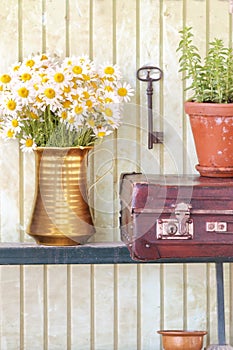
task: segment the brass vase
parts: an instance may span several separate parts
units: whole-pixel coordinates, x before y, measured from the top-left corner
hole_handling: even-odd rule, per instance
[[[87,177],[87,157],[90,147],[79,148],[77,147],[66,148],[38,147],[35,151],[36,179],[36,186],[33,210],[29,224],[26,231],[29,235],[33,237],[38,244],[61,246],[84,244],[95,233],[87,197],[86,181]]]

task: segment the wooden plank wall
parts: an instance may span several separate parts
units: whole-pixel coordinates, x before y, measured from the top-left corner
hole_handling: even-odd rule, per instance
[[[92,163],[93,194],[92,195],[97,232],[94,241],[120,241],[118,226],[119,206],[119,177],[122,172],[137,171],[167,174],[193,173],[196,160],[189,124],[183,112],[183,86],[178,70],[178,57],[176,51],[179,40],[178,31],[186,24],[193,26],[195,42],[205,54],[208,40],[220,35],[228,45],[232,43],[232,16],[228,13],[228,0],[4,0],[0,0],[0,74],[11,64],[29,54],[43,51],[56,52],[63,56],[87,54],[98,63],[107,62],[119,64],[125,77],[135,89],[136,93],[132,103],[126,107],[124,122],[120,129],[97,148]],[[215,273],[214,264],[162,265],[152,265],[88,266],[0,266],[0,349],[5,350],[136,350],[148,350],[161,349],[160,337],[155,331],[159,329],[194,329],[209,330],[205,342],[217,343]],[[6,144],[0,141],[0,219],[1,241],[31,241],[23,232],[30,213],[34,187],[34,155],[21,155],[17,143]],[[156,128],[165,132],[165,145],[155,145],[152,151],[147,149],[147,118],[146,85],[136,80],[136,69],[150,62],[164,71],[163,81],[154,84],[153,109]],[[231,265],[225,265],[226,321],[227,342],[233,344]]]

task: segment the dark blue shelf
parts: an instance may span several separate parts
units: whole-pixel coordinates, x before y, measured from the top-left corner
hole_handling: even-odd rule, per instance
[[[112,264],[147,263],[194,263],[217,262],[233,262],[233,257],[195,258],[182,258],[162,259],[145,262],[132,260],[129,252],[126,246],[120,242],[108,242],[104,243],[93,243],[77,246],[62,247],[37,245],[36,243],[0,243],[0,265],[18,265],[53,264]]]

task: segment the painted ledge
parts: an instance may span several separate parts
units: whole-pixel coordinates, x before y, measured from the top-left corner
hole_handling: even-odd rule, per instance
[[[199,258],[195,258],[181,259],[177,258],[171,259],[162,259],[146,262],[133,261],[126,246],[121,242],[107,242],[103,243],[91,243],[80,246],[61,247],[36,245],[36,243],[0,243],[0,265],[33,265],[38,264],[42,265],[49,264],[117,264],[140,263],[167,263],[216,262],[233,262],[233,257]]]

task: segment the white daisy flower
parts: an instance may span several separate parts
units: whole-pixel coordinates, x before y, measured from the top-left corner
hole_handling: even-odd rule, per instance
[[[117,93],[119,97],[121,102],[128,102],[130,101],[130,97],[132,97],[134,91],[128,83],[124,82],[123,84],[121,83],[120,82],[117,86]]]
[[[33,139],[31,135],[27,135],[29,136],[26,136],[20,140],[20,145],[21,143],[20,149],[24,152],[32,152],[37,146],[34,139]]]
[[[106,136],[111,134],[112,132],[111,130],[107,130],[109,129],[105,126],[101,126],[103,127],[95,127],[94,126],[93,131],[97,138],[101,138],[101,139]]]
[[[120,70],[118,66],[119,65],[104,64],[106,65],[101,65],[99,70],[98,71],[100,77],[106,79],[110,81],[113,81],[121,79],[121,75]]]

